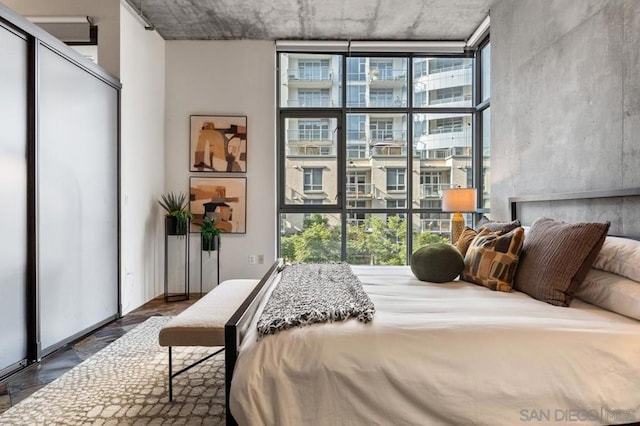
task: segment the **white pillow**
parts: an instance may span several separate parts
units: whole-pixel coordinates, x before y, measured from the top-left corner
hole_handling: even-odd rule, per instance
[[[583,282],[574,296],[586,302],[611,311],[633,318],[640,320],[640,283],[612,273],[591,268]]]
[[[617,237],[607,236],[601,250],[593,263],[593,268],[609,272],[626,277],[632,280],[640,282],[640,241]]]

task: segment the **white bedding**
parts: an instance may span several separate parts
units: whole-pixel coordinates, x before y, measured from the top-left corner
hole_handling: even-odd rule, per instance
[[[231,412],[240,425],[426,425],[446,424],[509,425],[524,423],[545,424],[610,424],[640,421],[640,322],[575,300],[570,308],[557,307],[537,301],[522,293],[504,293],[463,282],[440,284],[423,283],[414,278],[409,267],[381,267],[353,266],[376,307],[374,319],[369,325],[353,320],[331,324],[319,324],[285,331],[256,341],[255,326],[242,344],[233,377],[230,399]]]

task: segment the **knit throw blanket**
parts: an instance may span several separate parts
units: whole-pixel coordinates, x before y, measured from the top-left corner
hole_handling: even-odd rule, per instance
[[[337,263],[315,264],[301,264],[287,265],[282,272],[281,279],[274,289],[257,324],[258,338],[294,327],[317,323],[340,321],[353,317],[366,323],[372,320],[376,309],[369,297],[363,289],[361,283],[348,264],[344,263]]]

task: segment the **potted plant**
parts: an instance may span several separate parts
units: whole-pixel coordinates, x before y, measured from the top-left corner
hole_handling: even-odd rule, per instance
[[[210,257],[211,253],[211,250],[219,250],[220,241],[219,236],[222,231],[218,228],[217,228],[213,219],[209,217],[205,216],[203,219],[203,223],[201,227],[202,245],[202,251],[208,251]]]
[[[192,216],[190,212],[187,209],[187,196],[183,193],[175,194],[172,192],[161,195],[161,200],[158,201],[160,206],[164,208],[166,212],[165,223],[168,235],[186,235],[188,231],[188,223]]]

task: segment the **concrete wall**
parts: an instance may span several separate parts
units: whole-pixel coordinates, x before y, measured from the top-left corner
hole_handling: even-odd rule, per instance
[[[261,277],[275,259],[276,249],[275,122],[275,51],[273,42],[265,41],[167,41],[166,46],[166,113],[165,164],[166,174],[165,191],[189,192],[189,176],[214,177],[247,176],[247,207],[246,234],[226,234],[222,236],[222,248],[220,252],[220,279]],[[247,174],[203,173],[189,173],[189,155],[190,115],[244,115],[248,117],[247,139]],[[199,289],[199,265],[200,260],[199,235],[193,234],[190,251],[191,269],[191,291]],[[211,279],[216,270],[206,266],[204,290],[209,290],[216,279]],[[248,264],[248,255],[264,254],[264,264]]]
[[[492,159],[492,217],[505,220],[509,216],[507,198],[511,196],[626,188],[640,186],[640,62],[640,3],[636,0],[533,0],[515,1],[503,0],[495,3],[491,9],[492,77]],[[531,209],[531,216],[543,214],[565,220],[611,220],[613,231],[640,235],[640,224],[632,215],[639,201],[608,201],[602,203],[603,212],[595,213],[591,207],[539,205]]]
[[[120,78],[120,0],[101,0],[97,1],[77,0],[1,0],[5,5],[24,16],[89,16],[93,18],[94,24],[98,26],[98,63],[112,75]]]
[[[165,41],[154,31],[147,31],[134,16],[128,5],[123,3],[120,10],[120,78],[122,83],[121,100],[121,193],[122,218],[121,273],[123,313],[127,313],[163,292],[163,241],[164,231],[161,210],[157,202],[164,189],[165,156],[164,151],[165,67]]]

